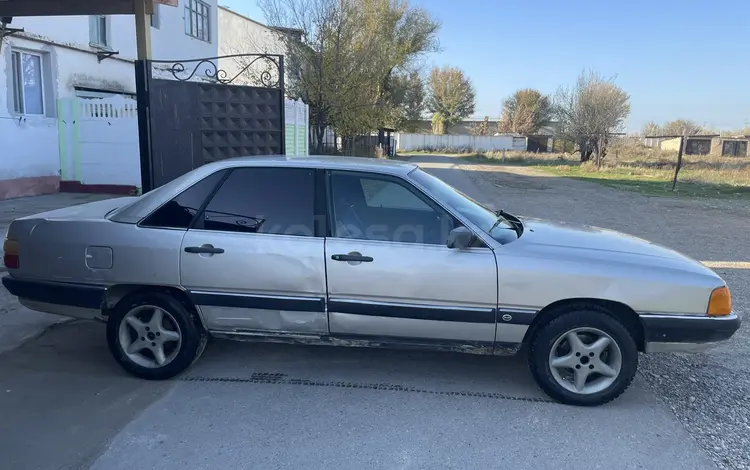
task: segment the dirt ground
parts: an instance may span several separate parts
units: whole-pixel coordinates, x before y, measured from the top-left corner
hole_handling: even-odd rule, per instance
[[[530,168],[468,163],[460,159],[441,156],[419,156],[411,160],[437,176],[448,180],[452,171],[460,167],[476,185],[472,197],[496,209],[503,209],[513,214],[578,223],[618,230],[672,248],[701,261],[710,261],[721,267],[734,261],[735,268],[714,268],[727,282],[732,293],[734,309],[742,316],[750,307],[750,207],[747,202],[716,199],[692,199],[644,196],[638,193],[607,188],[596,184],[549,175]],[[745,324],[730,341],[703,354],[678,354],[642,355],[640,371],[649,385],[674,412],[687,429],[719,466],[725,468],[750,468],[750,330]]]

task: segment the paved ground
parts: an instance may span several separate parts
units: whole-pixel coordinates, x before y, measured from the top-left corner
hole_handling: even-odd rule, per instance
[[[742,372],[747,372],[746,331],[734,342],[705,356],[649,358],[628,393],[614,403],[593,410],[567,407],[548,402],[533,383],[522,359],[463,356],[449,354],[212,342],[201,360],[180,381],[148,382],[125,377],[109,356],[103,336],[103,324],[74,322],[56,325],[39,338],[0,356],[0,452],[4,467],[16,469],[79,468],[111,469],[130,468],[407,468],[716,468],[709,455],[724,467],[743,468],[744,441],[750,433],[740,425],[747,412],[748,390]],[[701,259],[737,260],[750,235],[742,207],[718,208],[708,216],[688,201],[653,200],[592,185],[473,166],[462,172],[452,168],[457,161],[439,157],[421,158],[426,168],[470,194],[512,212],[610,226],[668,244]],[[747,271],[726,271],[739,308],[747,307]],[[681,235],[662,235],[648,220],[658,221],[663,232],[683,231]],[[723,232],[714,239],[709,232]]]
[[[734,309],[744,316],[750,309],[750,250],[750,207],[747,202],[715,199],[703,200],[643,196],[637,193],[606,188],[596,184],[552,176],[524,167],[466,164],[460,160],[443,157],[425,156],[414,158],[436,175],[447,180],[455,176],[455,168],[462,168],[474,184],[471,195],[481,202],[521,215],[576,222],[618,230],[668,246],[702,261],[724,262],[733,261],[743,269],[715,269],[726,280],[732,292]],[[667,407],[671,409],[689,432],[722,468],[750,468],[750,328],[746,323],[731,341],[705,354],[691,355],[657,355],[641,357],[641,371],[648,385]]]
[[[516,468],[551,469],[579,465],[583,468],[713,468],[712,463],[639,378],[628,394],[615,404],[596,409],[574,408],[548,403],[533,384],[522,360],[515,359],[377,350],[342,350],[331,348],[215,342],[187,376],[176,382],[146,382],[125,377],[109,356],[103,337],[103,324],[76,322],[58,325],[42,337],[0,357],[0,451],[7,469],[94,469],[340,468],[349,469]]]

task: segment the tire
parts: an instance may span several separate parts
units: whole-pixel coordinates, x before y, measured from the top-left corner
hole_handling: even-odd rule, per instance
[[[531,343],[528,359],[532,375],[542,390],[553,399],[564,404],[582,406],[597,406],[610,402],[624,393],[634,378],[638,363],[638,351],[636,343],[628,329],[613,316],[603,311],[587,308],[562,313],[537,329]],[[575,337],[582,341],[576,344]]]
[[[107,324],[107,341],[111,354],[121,367],[131,374],[147,380],[163,380],[172,378],[189,368],[201,355],[206,344],[207,336],[194,314],[179,300],[165,293],[159,292],[142,292],[128,296],[121,300],[111,312]],[[157,310],[161,310],[161,328],[158,327],[153,316]],[[130,343],[129,352],[125,348]]]

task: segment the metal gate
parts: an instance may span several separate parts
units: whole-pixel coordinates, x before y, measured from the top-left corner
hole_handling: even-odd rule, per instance
[[[164,184],[206,163],[239,156],[285,154],[284,140],[284,64],[282,55],[245,54],[181,61],[136,61],[136,82],[138,106],[142,191],[146,192]],[[231,73],[219,68],[220,60],[241,58],[244,65]]]

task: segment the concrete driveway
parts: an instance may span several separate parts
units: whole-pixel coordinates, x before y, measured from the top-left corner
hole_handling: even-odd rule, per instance
[[[57,325],[33,341],[0,356],[0,451],[4,467],[16,469],[81,468],[109,469],[324,468],[403,469],[440,468],[646,468],[717,468],[703,445],[698,444],[668,397],[673,379],[649,370],[637,377],[629,391],[613,403],[594,409],[568,407],[549,402],[533,383],[522,358],[477,357],[451,354],[222,342],[212,342],[199,362],[177,381],[149,382],[126,377],[109,356],[101,323],[74,322]],[[514,193],[522,203],[535,176],[505,176],[525,187],[493,190],[495,169],[457,168],[459,162],[442,157],[421,158],[424,167],[469,194],[498,206],[498,199]],[[742,467],[716,457],[717,452],[707,449],[721,466]],[[499,207],[514,212],[513,201],[500,199]],[[519,212],[543,217],[531,206]]]
[[[34,342],[0,356],[0,446],[5,468],[20,469],[94,468],[101,469],[334,468],[356,469],[513,468],[553,469],[566,468],[714,468],[712,463],[640,378],[618,402],[596,409],[573,408],[551,403],[537,390],[522,360],[445,354],[223,342],[212,343],[202,358],[180,381],[150,383],[125,376],[108,355],[102,324],[75,322],[58,325]]]

